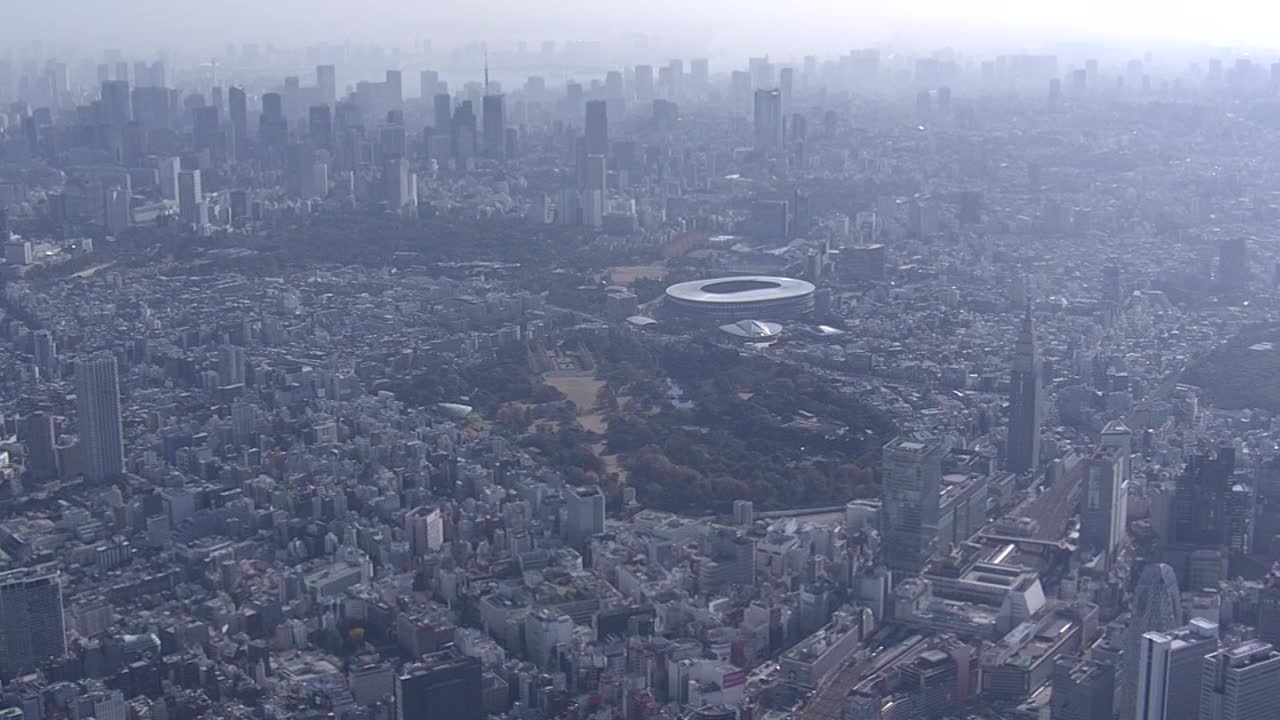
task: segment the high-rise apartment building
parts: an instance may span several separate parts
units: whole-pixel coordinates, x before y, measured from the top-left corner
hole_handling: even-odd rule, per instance
[[[754,123],[755,151],[760,152],[774,152],[782,148],[784,128],[782,92],[777,89],[760,89],[755,91],[754,100]]]
[[[665,71],[666,82],[664,84],[664,89],[669,98],[678,99],[683,92],[684,78],[684,65],[682,60],[678,59],[673,59],[668,62],[667,67],[660,69],[660,74]]]
[[[33,333],[33,357],[35,365],[41,370],[42,374],[55,375],[58,363],[56,342],[51,332],[43,329]]]
[[[452,97],[448,94],[436,94],[433,98],[433,129],[438,134],[449,134],[451,129],[453,108],[452,105]]]
[[[316,66],[316,77],[320,100],[323,104],[332,105],[337,98],[336,69],[334,65],[328,64],[324,64]]]
[[[1253,549],[1253,540],[1255,531],[1256,501],[1254,488],[1251,483],[1241,480],[1236,480],[1231,483],[1226,500],[1227,548],[1230,553],[1247,556]]]
[[[604,492],[597,486],[584,486],[565,490],[565,515],[564,534],[568,542],[576,545],[584,542],[594,535],[604,533],[606,508]]]
[[[401,110],[403,106],[403,97],[402,74],[401,70],[387,70],[385,73],[385,82],[384,84],[386,96],[386,111]]]
[[[259,139],[264,146],[284,148],[288,141],[288,121],[284,111],[284,104],[282,95],[278,93],[265,93],[261,99],[262,106],[259,121]]]
[[[476,157],[477,142],[476,118],[472,101],[462,101],[454,111],[450,126],[451,134],[451,146],[453,157],[459,167],[465,167]]]
[[[228,89],[228,104],[229,118],[232,135],[232,145],[236,158],[243,158],[247,155],[247,151],[249,139],[248,132],[247,98],[245,92],[242,88],[233,86]]]
[[[485,156],[494,159],[500,160],[505,159],[506,124],[504,95],[499,94],[493,94],[482,97],[482,143]]]
[[[308,134],[311,147],[317,149],[333,150],[333,112],[331,105],[312,105],[308,110]]]
[[[749,587],[755,582],[755,541],[737,529],[721,526],[713,526],[711,532],[702,539],[700,551],[691,558],[697,590],[704,593],[722,593],[734,586]]]
[[[219,349],[218,372],[218,378],[219,386],[224,387],[244,385],[246,381],[246,361],[244,348],[233,345],[224,345]]]
[[[28,416],[22,426],[22,439],[26,447],[27,469],[35,481],[44,481],[57,478],[61,474],[57,448],[57,422],[55,417],[47,412],[39,411]]]
[[[251,439],[256,432],[257,410],[250,402],[236,401],[231,408],[231,421],[233,437],[237,443],[245,443]]]
[[[590,154],[583,159],[581,171],[582,175],[582,198],[580,203],[583,213],[583,220],[585,224],[598,227],[602,224],[608,200],[607,175],[607,160],[604,155]]]
[[[168,156],[156,159],[161,197],[175,203],[180,202],[179,189],[179,177],[181,170],[181,158],[174,156]]]
[[[439,507],[420,506],[406,513],[405,518],[405,531],[409,538],[410,551],[414,557],[420,557],[430,552],[435,552],[440,550],[444,542],[444,519]]]
[[[78,360],[75,364],[77,418],[85,479],[92,484],[121,475],[124,467],[123,435],[117,362],[115,357],[108,353],[89,358]]]
[[[607,157],[609,150],[609,139],[607,109],[606,101],[599,100],[593,100],[586,103],[585,135],[585,150],[587,155],[601,155]]]
[[[913,574],[921,570],[934,550],[934,542],[937,535],[940,507],[941,463],[944,448],[937,439],[918,440],[900,437],[888,443],[882,452],[883,495],[883,559],[890,569]]]
[[[66,655],[66,642],[62,591],[58,574],[32,568],[25,568],[0,574],[0,673],[8,674],[32,670],[46,660]]]
[[[161,87],[138,87],[131,92],[131,103],[134,120],[140,128],[148,130],[166,129],[170,127],[172,118],[171,95],[168,89]]]
[[[706,58],[696,58],[691,61],[690,68],[690,82],[692,86],[700,90],[704,90],[710,83],[709,62]]]
[[[792,107],[795,82],[795,68],[785,67],[779,71],[779,89],[783,105],[784,113]]]
[[[624,81],[621,71],[607,71],[604,86],[605,95],[612,104],[625,98]]]
[[[402,156],[394,155],[385,159],[383,167],[383,196],[390,212],[400,212],[416,204],[416,190],[415,179],[409,170],[409,161]]]
[[[110,80],[102,83],[101,88],[101,103],[104,123],[113,127],[122,128],[132,120],[132,101],[128,80]]]
[[[178,174],[178,199],[179,215],[184,224],[191,226],[199,225],[201,221],[201,210],[200,206],[204,199],[201,183],[201,172],[197,169],[192,170],[181,170]]]
[[[215,164],[220,164],[226,159],[224,139],[221,124],[219,107],[211,105],[201,106],[192,110],[193,126],[193,138],[196,151],[207,151]]]
[[[433,70],[424,70],[420,72],[420,96],[425,101],[431,101],[438,92],[440,80],[438,72]]]

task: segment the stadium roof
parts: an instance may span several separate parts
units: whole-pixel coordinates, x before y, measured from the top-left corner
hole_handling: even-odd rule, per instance
[[[680,301],[704,304],[733,304],[787,300],[811,295],[816,289],[814,285],[806,281],[788,278],[767,276],[744,276],[706,279],[681,283],[669,287],[665,293],[670,297]]]
[[[742,320],[737,322],[720,326],[721,330],[731,335],[741,338],[762,340],[777,337],[783,328],[780,324],[755,320]]]

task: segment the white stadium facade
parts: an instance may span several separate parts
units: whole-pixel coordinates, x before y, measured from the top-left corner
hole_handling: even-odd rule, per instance
[[[806,317],[813,313],[815,286],[807,281],[773,276],[741,276],[705,279],[680,283],[667,288],[664,302],[666,310],[673,315],[691,320],[722,323],[731,323],[741,320],[788,320]]]

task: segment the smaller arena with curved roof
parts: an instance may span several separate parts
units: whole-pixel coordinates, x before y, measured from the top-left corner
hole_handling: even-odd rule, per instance
[[[784,320],[801,318],[813,314],[815,286],[807,281],[789,278],[768,276],[742,276],[705,279],[676,284],[667,288],[664,303],[671,314],[688,319],[721,323],[731,323],[741,320]]]

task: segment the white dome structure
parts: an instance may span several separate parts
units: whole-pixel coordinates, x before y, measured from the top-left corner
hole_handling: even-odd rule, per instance
[[[741,320],[734,323],[720,326],[720,330],[730,335],[744,340],[759,341],[765,341],[774,339],[779,336],[783,327],[777,323],[755,320]]]

